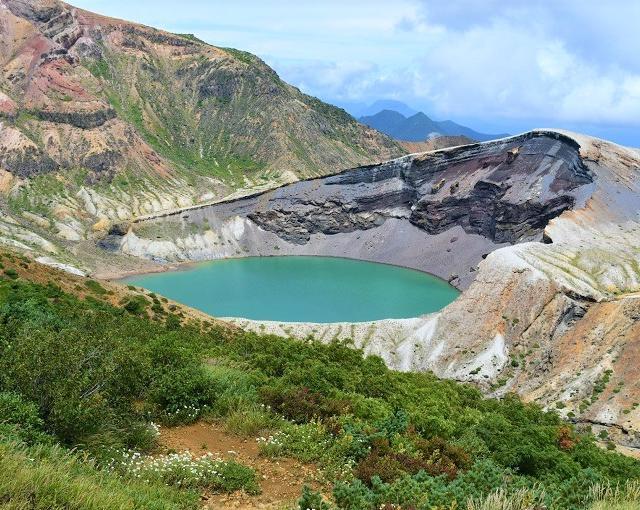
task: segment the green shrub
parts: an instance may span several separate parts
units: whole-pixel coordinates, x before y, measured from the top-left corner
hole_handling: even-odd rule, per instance
[[[11,279],[17,279],[19,275],[18,274],[16,270],[12,268],[9,268],[4,270],[4,274]]]
[[[11,436],[24,441],[29,444],[41,443],[51,443],[51,438],[45,432],[45,424],[39,415],[37,406],[32,402],[25,401],[19,393],[9,392],[0,392],[0,435]]]
[[[98,282],[94,280],[86,280],[85,282],[85,286],[92,292],[98,295],[103,295],[107,293],[107,290]]]
[[[58,289],[20,284],[7,294],[0,307],[0,389],[19,393],[36,406],[47,430],[69,445],[95,444],[101,441],[113,441],[115,445],[143,448],[149,439],[138,432],[146,421],[139,404],[146,401],[152,403],[149,393],[158,377],[183,367],[197,365],[196,343],[184,341],[191,333],[185,332],[185,337],[177,338],[163,328],[149,323],[141,324],[139,318],[123,316],[121,311],[106,304],[83,302],[65,295],[61,297]]]
[[[346,508],[378,508],[382,505],[399,505],[419,510],[463,505],[503,488],[509,496],[521,489],[544,492],[545,504],[550,510],[584,510],[590,486],[597,482],[615,485],[640,476],[639,462],[599,448],[592,435],[580,434],[558,416],[509,395],[501,400],[486,399],[473,386],[438,379],[431,373],[399,373],[388,369],[379,357],[365,357],[346,343],[303,342],[224,328],[215,324],[184,324],[113,306],[96,299],[79,300],[52,285],[44,286],[0,278],[0,391],[12,395],[5,399],[6,415],[18,416],[1,426],[0,434],[20,438],[20,431],[43,429],[68,446],[79,446],[95,457],[117,448],[152,449],[155,440],[148,421],[157,417],[173,423],[194,420],[204,412],[224,420],[229,430],[250,434],[269,428],[271,436],[260,439],[260,451],[267,456],[285,455],[317,463],[329,481],[335,481],[334,498]],[[150,302],[142,297],[145,311]]]
[[[325,501],[324,501],[322,496],[319,492],[313,491],[309,486],[305,485],[302,490],[302,494],[298,502],[298,506],[299,510],[330,510],[331,506]]]
[[[262,389],[261,396],[263,401],[277,412],[294,421],[300,423],[307,422],[314,419],[325,418],[342,414],[346,414],[350,406],[349,400],[327,397],[318,392],[312,391],[305,387],[289,388],[267,387]]]
[[[380,437],[373,440],[368,454],[360,461],[355,470],[355,475],[368,485],[375,476],[384,482],[391,482],[407,474],[414,475],[422,470],[432,476],[439,476],[443,475],[452,480],[456,477],[459,469],[467,469],[470,465],[470,458],[463,450],[446,442],[440,438],[434,438],[430,440],[423,440],[416,437],[413,441],[414,451],[410,453],[393,449],[388,439]]]
[[[136,315],[142,315],[146,310],[149,305],[148,300],[144,296],[138,295],[126,299],[123,304],[124,309],[130,313]]]
[[[282,430],[267,438],[262,437],[257,439],[262,454],[269,457],[277,457],[285,454],[299,459],[305,462],[316,461],[322,458],[326,454],[332,443],[331,437],[326,430],[321,424],[314,422],[298,425],[285,425]]]
[[[151,399],[162,409],[162,418],[165,422],[173,424],[193,422],[215,402],[216,396],[215,386],[210,376],[202,365],[194,365],[166,372],[155,381],[151,389]]]

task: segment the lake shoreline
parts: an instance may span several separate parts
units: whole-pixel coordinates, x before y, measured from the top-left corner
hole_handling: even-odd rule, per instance
[[[143,269],[125,270],[102,271],[94,273],[92,276],[98,279],[125,284],[127,279],[142,276],[163,273],[186,271],[192,270],[197,266],[209,263],[228,260],[279,258],[287,257],[292,258],[305,257],[339,259],[364,262],[399,268],[420,273],[425,274],[443,281],[461,293],[464,289],[457,285],[431,272],[417,268],[389,262],[382,262],[352,257],[332,255],[300,255],[290,254],[276,255],[270,254],[266,255],[235,256],[202,260],[190,260],[177,262],[165,263],[156,262],[157,268],[151,267]]]
[[[229,317],[286,322],[353,323],[392,319],[405,319],[418,317],[438,311],[456,299],[461,292],[446,281],[434,275],[411,268],[343,257],[281,255],[283,256],[233,257],[181,264],[173,271],[148,272],[119,279],[118,283],[144,288],[205,312],[215,317]]]

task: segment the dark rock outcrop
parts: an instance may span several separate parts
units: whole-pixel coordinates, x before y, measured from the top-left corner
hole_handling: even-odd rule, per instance
[[[97,173],[104,173],[114,168],[121,159],[121,155],[112,150],[107,150],[102,152],[94,153],[88,155],[83,158],[83,166]]]
[[[262,201],[246,216],[262,228],[275,233],[289,242],[303,244],[315,233],[332,234],[374,228],[390,217],[406,217],[413,224],[429,234],[439,234],[455,226],[461,226],[467,233],[481,235],[497,243],[515,243],[530,240],[542,240],[542,233],[549,221],[575,205],[577,188],[592,183],[592,177],[579,158],[577,143],[557,133],[533,132],[503,141],[470,145],[448,151],[401,159],[380,165],[363,167],[320,180],[307,181],[282,188],[269,197],[268,206]]]
[[[36,146],[26,146],[19,150],[4,150],[0,146],[0,168],[6,169],[13,174],[19,177],[29,177],[57,170],[59,165],[53,160],[44,154]]]
[[[56,111],[38,110],[33,112],[40,120],[57,123],[67,124],[84,129],[91,129],[101,126],[106,122],[116,117],[116,111],[112,108],[108,107],[92,111]]]
[[[22,17],[35,22],[45,23],[57,16],[62,12],[63,8],[62,4],[57,2],[35,2],[31,0],[12,0],[12,1],[6,3],[11,12],[17,16]]]

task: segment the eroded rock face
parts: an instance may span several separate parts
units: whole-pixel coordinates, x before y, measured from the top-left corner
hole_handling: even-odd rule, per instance
[[[593,176],[579,157],[577,144],[571,139],[554,132],[534,132],[508,139],[401,158],[384,164],[357,168],[329,177],[298,182],[257,196],[142,221],[124,240],[123,248],[125,252],[165,261],[197,259],[236,255],[319,254],[352,257],[404,265],[431,272],[448,280],[460,288],[466,288],[475,278],[478,263],[496,247],[532,240],[540,241],[548,221],[583,201],[593,183]],[[147,238],[145,232],[158,228],[160,241]],[[183,238],[180,234],[186,224],[193,225],[188,236]],[[112,238],[108,246],[115,247]]]
[[[592,177],[579,158],[577,144],[566,137],[549,133],[531,133],[500,142],[469,146],[356,170],[324,180],[324,189],[312,194],[305,192],[304,186],[294,186],[270,200],[269,206],[257,208],[246,216],[255,223],[288,241],[304,245],[315,233],[332,234],[377,228],[388,216],[401,216],[429,234],[438,234],[460,225],[467,233],[480,235],[497,243],[513,243],[539,239],[548,221],[576,205],[575,189],[592,183]]]
[[[47,173],[58,169],[58,164],[45,154],[29,139],[17,130],[0,122],[0,169],[7,170],[16,176],[21,177],[29,177],[44,173]]]
[[[50,122],[68,124],[83,129],[89,129],[101,126],[106,122],[116,116],[115,110],[107,107],[105,108],[92,111],[58,111],[36,110],[33,112],[39,119]]]

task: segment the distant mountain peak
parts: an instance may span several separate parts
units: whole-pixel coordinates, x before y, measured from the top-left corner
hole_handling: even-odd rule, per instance
[[[413,142],[421,142],[439,136],[462,136],[475,141],[484,141],[509,136],[506,134],[488,134],[479,132],[450,120],[440,121],[435,121],[423,112],[418,112],[408,116],[404,115],[400,112],[386,108],[373,115],[359,117],[360,122],[378,130],[398,140]]]

